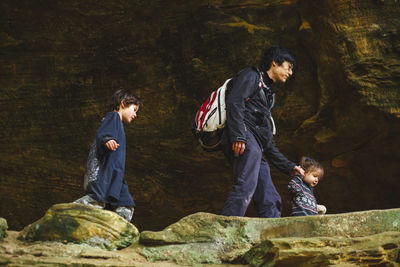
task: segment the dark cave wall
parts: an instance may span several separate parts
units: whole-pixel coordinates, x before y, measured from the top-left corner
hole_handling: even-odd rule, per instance
[[[398,144],[400,99],[398,87],[400,82],[399,2],[395,1],[309,1],[177,1],[168,4],[158,1],[1,1],[0,6],[0,100],[0,143],[0,216],[7,219],[11,229],[19,229],[40,217],[53,203],[71,202],[82,195],[82,179],[88,151],[98,125],[107,108],[108,100],[113,91],[122,86],[131,90],[143,99],[144,108],[132,125],[126,126],[127,142],[126,178],[137,205],[133,222],[141,229],[159,229],[188,214],[200,211],[219,213],[231,184],[231,172],[223,155],[203,153],[191,135],[190,123],[196,109],[210,91],[244,67],[256,65],[263,49],[274,44],[282,44],[295,54],[298,64],[294,77],[284,86],[278,86],[278,102],[272,113],[278,127],[276,142],[281,151],[294,162],[303,154],[319,158],[327,170],[325,177],[316,190],[317,197],[331,213],[400,206],[399,187],[395,177],[399,160]],[[287,215],[289,196],[286,187],[289,178],[272,168],[272,174],[284,201],[284,215]],[[256,216],[251,206],[247,215]]]
[[[373,209],[395,207],[400,204],[398,192],[399,186],[396,181],[395,166],[399,160],[399,153],[397,147],[399,128],[399,114],[398,109],[400,101],[399,80],[400,75],[399,18],[400,4],[396,1],[345,1],[325,2],[319,5],[312,1],[307,1],[301,7],[304,20],[310,23],[312,30],[304,40],[312,53],[317,66],[319,86],[321,90],[321,100],[317,115],[303,122],[302,126],[296,132],[304,143],[311,144],[309,151],[314,150],[320,157],[330,159],[324,164],[327,168],[327,178],[318,189],[320,199],[333,204],[331,211],[340,212],[346,210]],[[310,140],[310,132],[314,132],[312,136],[314,140]]]

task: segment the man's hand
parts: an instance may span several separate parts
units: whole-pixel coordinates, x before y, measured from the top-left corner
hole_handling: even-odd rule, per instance
[[[291,174],[291,176],[295,175],[296,173],[302,176],[303,177],[305,173],[304,169],[300,166],[295,166],[292,171]]]
[[[244,142],[236,141],[238,142],[233,142],[232,145],[232,149],[234,152],[234,156],[236,157],[243,154],[245,149],[245,145],[246,146]]]
[[[105,145],[109,150],[114,151],[119,147],[119,144],[114,140],[109,140]]]

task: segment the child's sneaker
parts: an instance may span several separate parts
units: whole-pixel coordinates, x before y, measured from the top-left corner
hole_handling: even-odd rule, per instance
[[[99,202],[90,196],[88,195],[86,195],[75,201],[72,203],[78,204],[82,204],[90,206],[97,208],[104,209],[105,205],[104,203],[100,202]]]
[[[133,216],[134,210],[134,208],[132,207],[126,207],[122,206],[117,208],[113,210],[120,216],[125,219],[129,222],[130,222]]]

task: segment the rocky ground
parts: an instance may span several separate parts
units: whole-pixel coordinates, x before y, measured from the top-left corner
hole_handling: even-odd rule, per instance
[[[188,216],[160,231],[144,231],[140,233],[135,231],[135,226],[121,219],[114,213],[74,204],[60,204],[52,206],[43,218],[25,228],[20,232],[6,230],[6,222],[0,219],[0,234],[6,234],[0,244],[0,264],[6,266],[34,265],[39,266],[169,266],[202,265],[235,266],[246,265],[259,266],[400,266],[400,209],[378,210],[331,215],[271,219],[228,217],[205,213],[198,213]],[[103,241],[93,243],[94,239]],[[119,244],[118,250],[113,244]]]
[[[183,217],[200,211],[220,214],[232,181],[232,170],[222,153],[203,153],[190,129],[195,112],[210,92],[245,67],[257,65],[263,49],[271,45],[282,45],[292,51],[298,63],[293,76],[285,86],[272,86],[277,92],[275,107],[272,112],[277,128],[275,141],[280,151],[291,161],[296,162],[305,155],[317,158],[325,167],[325,176],[315,191],[316,198],[333,213],[400,207],[398,175],[400,135],[400,8],[399,0],[287,0],[223,0],[174,1],[44,0],[2,0],[0,4],[0,204],[0,216],[7,219],[10,229],[19,231],[25,226],[39,219],[52,204],[70,202],[82,197],[82,183],[87,157],[95,132],[106,109],[111,93],[121,86],[131,90],[143,99],[144,107],[132,125],[125,127],[127,137],[126,180],[137,206],[134,217],[135,225],[141,230],[160,230]],[[283,200],[283,215],[289,215],[290,195],[287,186],[289,178],[271,166],[274,183]],[[256,216],[255,210],[251,204],[247,216]]]

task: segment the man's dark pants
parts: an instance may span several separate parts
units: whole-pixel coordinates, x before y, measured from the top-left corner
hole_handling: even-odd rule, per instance
[[[225,134],[222,139],[222,150],[233,166],[234,184],[232,190],[229,192],[227,200],[222,211],[222,215],[231,216],[244,216],[252,197],[254,198],[255,207],[260,217],[267,217],[269,218],[280,217],[281,213],[281,199],[279,194],[276,190],[271,178],[269,165],[263,158],[261,149],[253,134],[247,130],[247,141],[244,153],[238,157],[234,157],[232,149],[232,145]]]

